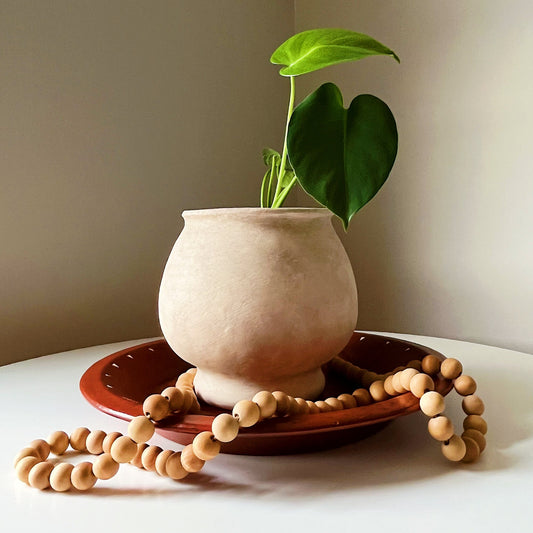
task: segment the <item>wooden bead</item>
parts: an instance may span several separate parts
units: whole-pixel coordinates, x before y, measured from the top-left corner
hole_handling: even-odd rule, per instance
[[[419,371],[419,373],[422,369],[422,364],[421,360],[417,359],[413,359],[415,360],[411,360],[407,365],[408,368],[413,368]]]
[[[85,427],[79,427],[73,431],[70,437],[70,445],[74,450],[81,451],[86,451],[86,442],[87,438],[90,433],[89,429]]]
[[[295,398],[289,395],[289,407],[288,416],[294,416],[300,414],[300,407]]]
[[[402,386],[406,391],[410,391],[410,383],[412,378],[419,373],[419,371],[413,368],[407,368],[401,372],[400,377],[400,382]]]
[[[170,411],[173,412],[179,411],[183,408],[184,402],[184,393],[179,388],[175,387],[168,387],[162,391],[161,395],[168,399]]]
[[[353,365],[348,363],[348,364],[345,368],[344,375],[352,382],[361,382],[366,371],[362,369],[356,365]]]
[[[28,478],[28,482],[31,487],[43,490],[50,486],[50,475],[54,467],[54,464],[48,461],[44,461],[46,462],[41,462],[32,467],[29,473]]]
[[[433,380],[431,377],[424,373],[419,373],[412,378],[410,384],[410,392],[418,398],[422,398],[423,394],[429,391],[433,391],[435,388]]]
[[[195,455],[199,458],[205,461],[209,461],[218,455],[220,451],[220,443],[212,438],[214,437],[212,433],[208,431],[205,431],[198,434],[194,439],[192,443],[193,450]]]
[[[86,448],[88,452],[94,455],[100,455],[103,451],[103,442],[106,436],[105,432],[101,430],[93,430],[88,434],[86,441]]]
[[[389,396],[385,390],[383,381],[375,381],[370,385],[369,392],[372,397],[374,401],[378,402],[383,401],[389,398]]]
[[[160,476],[164,477],[168,476],[166,466],[168,459],[173,455],[174,451],[172,450],[163,450],[157,457],[155,461],[155,470]]]
[[[343,410],[344,406],[342,402],[342,401],[335,397],[330,397],[325,400],[327,404],[331,406],[333,411],[336,411]]]
[[[95,476],[99,479],[103,480],[107,480],[113,477],[118,471],[120,466],[118,462],[113,459],[110,453],[103,453],[94,462],[92,470]]]
[[[446,358],[441,364],[441,373],[443,377],[449,380],[456,379],[462,372],[463,368],[461,363],[457,359],[451,358]]]
[[[295,398],[296,403],[298,404],[299,408],[298,414],[302,415],[306,415],[309,414],[309,407],[306,400],[302,398]]]
[[[372,398],[368,390],[361,388],[357,388],[352,394],[356,400],[359,407],[360,406],[364,406],[368,405],[372,403]]]
[[[59,492],[64,492],[69,490],[72,488],[71,477],[71,473],[75,465],[68,463],[62,463],[55,465],[49,477],[50,486],[54,491]]]
[[[36,465],[41,462],[39,457],[32,456],[28,456],[19,460],[15,468],[16,474],[19,480],[27,484],[28,484],[28,476],[31,469]]]
[[[193,449],[192,444],[188,444],[182,451],[181,456],[181,462],[184,469],[188,472],[192,473],[200,471],[204,467],[205,461],[196,456]]]
[[[165,465],[166,471],[167,476],[172,479],[177,480],[185,478],[189,473],[183,466],[181,460],[181,452],[173,452],[167,460]]]
[[[428,421],[428,430],[431,436],[435,439],[439,441],[447,441],[453,436],[454,432],[453,424],[449,418],[440,414],[438,417],[432,418]]]
[[[137,444],[137,450],[136,454],[132,460],[130,462],[132,465],[140,469],[144,468],[143,467],[142,460],[142,455],[144,451],[148,446],[148,444],[146,443],[139,443],[141,444]]]
[[[471,438],[476,441],[479,447],[481,453],[483,452],[486,446],[486,440],[483,434],[479,431],[475,429],[467,429],[462,433],[462,437],[464,438],[466,437]]]
[[[35,448],[25,447],[15,456],[13,464],[15,468],[16,466],[20,460],[26,457],[34,457],[40,460],[41,458],[39,453]]]
[[[333,409],[331,405],[322,400],[319,400],[315,402],[316,407],[318,408],[320,413],[329,412],[333,411]]]
[[[462,408],[466,415],[471,415],[469,414],[478,415],[482,415],[484,412],[484,404],[481,398],[475,394],[472,394],[465,396],[462,402]]]
[[[420,399],[420,408],[423,413],[428,416],[433,417],[442,413],[445,409],[445,402],[443,396],[439,393],[434,391],[430,391],[424,394]]]
[[[257,423],[260,418],[260,410],[257,404],[250,400],[242,400],[236,403],[232,411],[233,416],[238,419],[240,427],[250,427]]]
[[[396,372],[392,377],[392,388],[395,390],[396,394],[403,394],[409,391],[402,385],[402,374],[403,370],[399,371],[401,372]]]
[[[69,437],[67,433],[63,431],[56,431],[51,433],[47,439],[51,452],[56,455],[62,455],[67,449],[69,445]]]
[[[169,415],[170,411],[169,400],[160,394],[153,394],[148,396],[143,403],[143,412],[145,416],[150,418],[156,421],[160,421]]]
[[[338,396],[338,399],[342,402],[344,409],[348,409],[357,407],[357,401],[354,396],[350,394],[345,393]]]
[[[290,403],[289,396],[285,393],[281,391],[275,391],[272,393],[276,401],[277,405],[276,410],[276,414],[281,417],[286,415],[289,411]]]
[[[192,388],[187,388],[183,390],[184,400],[184,405],[182,408],[182,412],[192,412],[192,413],[200,411],[200,406],[197,399],[195,394]]]
[[[155,432],[155,425],[150,419],[145,416],[140,415],[136,417],[131,420],[128,426],[128,436],[134,441],[139,444],[144,443],[151,439]]]
[[[312,400],[307,400],[306,402],[309,408],[309,414],[318,414],[320,411],[318,407],[316,406],[315,402],[311,401]]]
[[[42,461],[45,461],[48,457],[50,453],[50,446],[46,440],[40,439],[35,439],[27,446],[35,449],[39,455]]]
[[[361,383],[363,387],[368,389],[373,382],[374,382],[378,379],[378,375],[376,372],[370,371],[366,371],[363,375],[361,379]]]
[[[192,388],[194,384],[194,375],[189,373],[182,373],[178,378],[176,382],[176,387],[179,388]]]
[[[468,415],[463,422],[463,427],[465,430],[470,429],[474,429],[480,431],[484,435],[486,434],[488,429],[486,421],[479,415]]]
[[[261,419],[266,419],[271,417],[276,413],[277,403],[276,399],[272,393],[268,391],[259,391],[251,400],[258,405],[260,409],[260,413]]]
[[[431,376],[437,375],[439,373],[441,365],[441,360],[436,356],[431,354],[424,357],[421,362],[421,371]]]
[[[104,440],[102,444],[102,448],[104,453],[110,453],[112,444],[120,437],[123,436],[121,432],[114,432],[108,433]]]
[[[137,451],[137,445],[130,437],[126,436],[121,436],[114,441],[111,447],[110,453],[112,457],[116,462],[121,463],[127,463],[131,461],[135,456]]]
[[[84,491],[89,489],[93,487],[96,483],[97,479],[93,472],[92,467],[92,463],[88,462],[83,462],[76,465],[73,469],[71,473],[71,482],[73,487],[80,491]]]
[[[384,381],[384,389],[386,393],[390,396],[394,396],[398,394],[393,386],[393,380],[394,376],[395,375],[391,374]]]
[[[141,461],[144,468],[149,471],[155,471],[155,462],[157,457],[163,450],[159,446],[155,446],[151,445],[146,448],[143,452],[141,456]]]
[[[443,454],[448,460],[456,462],[460,461],[464,458],[466,451],[466,445],[464,441],[459,436],[454,434],[450,438],[449,440],[441,444],[441,450]]]
[[[471,395],[476,391],[477,385],[474,379],[467,375],[460,375],[454,382],[454,387],[457,393],[462,396],[466,396]]]
[[[214,418],[212,425],[212,432],[217,440],[221,442],[230,442],[236,438],[238,434],[240,426],[239,424],[239,420],[228,413],[222,413]]]
[[[466,451],[464,457],[462,458],[462,462],[467,463],[475,462],[480,456],[480,450],[479,446],[475,440],[469,437],[462,437],[466,447]]]

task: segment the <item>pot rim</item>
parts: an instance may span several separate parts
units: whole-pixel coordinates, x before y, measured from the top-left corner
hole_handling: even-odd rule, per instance
[[[230,208],[210,208],[187,210],[182,211],[182,216],[185,220],[186,217],[224,216],[255,216],[259,215],[264,216],[279,216],[309,215],[331,217],[332,213],[325,207],[290,207],[272,208],[250,207],[232,207]]]

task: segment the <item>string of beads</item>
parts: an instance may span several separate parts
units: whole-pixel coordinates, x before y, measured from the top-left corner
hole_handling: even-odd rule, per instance
[[[70,436],[62,431],[55,431],[46,440],[40,439],[34,440],[16,455],[14,465],[18,478],[32,487],[43,490],[49,488],[59,492],[75,489],[82,491],[92,488],[98,480],[108,480],[118,472],[120,464],[127,463],[175,480],[182,479],[191,473],[199,472],[205,464],[220,454],[221,444],[235,440],[240,429],[250,427],[267,418],[321,413],[364,406],[410,392],[419,399],[421,411],[429,417],[428,430],[431,436],[441,443],[442,454],[449,460],[469,463],[477,460],[485,448],[487,425],[482,416],[484,409],[483,401],[475,394],[477,386],[473,378],[462,373],[462,364],[456,359],[450,358],[443,361],[433,355],[428,355],[421,360],[415,360],[384,375],[364,369],[337,356],[329,364],[329,369],[362,386],[352,392],[317,401],[294,398],[280,391],[260,391],[250,400],[242,400],[236,403],[231,413],[222,413],[215,417],[210,431],[201,432],[180,452],[148,444],[155,431],[155,424],[172,414],[198,411],[200,407],[193,388],[196,369],[190,369],[179,376],[174,387],[167,387],[162,393],[149,395],[143,403],[143,415],[133,418],[128,426],[127,436],[117,432],[107,434],[100,430],[92,431],[84,427],[77,428]],[[466,415],[461,436],[456,435],[452,421],[444,415],[445,405],[444,397],[436,391],[434,379],[439,373],[445,379],[451,381],[456,392],[463,396],[462,407]],[[74,465],[67,463],[55,464],[47,459],[51,453],[62,456],[70,445],[73,450],[98,455],[94,463],[84,462]]]

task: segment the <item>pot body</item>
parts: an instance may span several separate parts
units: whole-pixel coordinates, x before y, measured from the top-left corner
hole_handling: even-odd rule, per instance
[[[295,397],[315,398],[325,386],[321,366],[341,351],[350,339],[357,321],[357,293],[354,276],[348,257],[331,223],[331,213],[325,209],[290,208],[274,209],[250,208],[228,209],[211,209],[183,212],[185,225],[171,252],[163,274],[159,296],[159,320],[164,335],[171,348],[183,358],[198,368],[195,383],[196,392],[208,403],[230,409],[240,399],[249,399],[260,390],[281,390]]]

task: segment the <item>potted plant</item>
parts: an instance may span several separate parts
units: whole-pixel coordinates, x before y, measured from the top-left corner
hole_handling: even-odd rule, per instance
[[[344,109],[341,91],[332,83],[323,84],[294,108],[296,77],[334,64],[358,60],[374,55],[387,55],[399,60],[393,51],[366,35],[342,29],[316,29],[293,35],[272,54],[271,63],[283,65],[280,74],[290,79],[289,106],[282,153],[266,148],[262,155],[268,168],[262,181],[260,208],[209,209],[183,212],[185,225],[170,255],[163,274],[159,298],[159,315],[162,331],[173,350],[198,368],[195,383],[196,392],[207,402],[227,408],[260,390],[281,390],[293,396],[313,398],[321,392],[325,381],[320,367],[339,352],[350,338],[357,322],[357,294],[355,281],[349,260],[331,224],[332,213],[341,219],[346,230],[353,215],[375,195],[389,175],[397,153],[397,131],[393,115],[385,103],[375,96],[362,94],[354,98],[348,108]],[[315,208],[281,208],[289,192],[297,183],[323,207]]]

